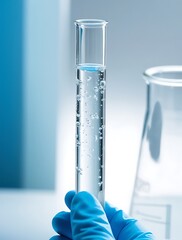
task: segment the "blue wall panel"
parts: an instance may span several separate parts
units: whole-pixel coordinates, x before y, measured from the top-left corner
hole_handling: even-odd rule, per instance
[[[22,105],[22,91],[23,83],[22,66],[23,58],[22,60],[23,38],[23,0],[8,0],[4,1],[0,1],[0,187],[21,187],[22,181],[21,173],[22,169],[22,161],[21,157],[22,153]]]

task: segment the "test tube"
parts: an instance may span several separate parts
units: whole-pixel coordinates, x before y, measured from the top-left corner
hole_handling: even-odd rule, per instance
[[[93,19],[81,19],[75,21],[76,31],[76,191],[87,191],[94,195],[99,200],[102,205],[104,204],[105,186],[105,101],[106,79],[106,65],[105,61],[106,55],[106,30],[107,22],[103,20]]]

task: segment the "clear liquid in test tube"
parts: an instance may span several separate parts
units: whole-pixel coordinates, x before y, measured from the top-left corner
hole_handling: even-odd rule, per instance
[[[87,191],[94,195],[101,203],[103,205],[104,204],[105,184],[105,103],[106,77],[105,54],[106,26],[107,22],[102,20],[76,20],[76,58],[77,62],[76,85],[76,191]]]

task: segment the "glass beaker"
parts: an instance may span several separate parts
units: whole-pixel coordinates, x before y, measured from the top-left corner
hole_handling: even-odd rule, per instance
[[[106,74],[105,56],[106,42],[106,28],[107,22],[103,20],[93,19],[83,19],[75,21],[76,29],[76,61],[77,75],[76,118],[76,191],[87,191],[95,195],[102,204],[104,203],[105,181],[105,102]]]
[[[146,70],[143,76],[146,82],[147,88],[147,101],[146,112],[139,155],[139,158],[133,195],[131,205],[131,215],[140,220],[145,227],[153,232],[157,239],[167,239],[176,240],[181,239],[182,229],[182,223],[181,219],[182,215],[182,66],[162,66],[160,67],[156,67]]]

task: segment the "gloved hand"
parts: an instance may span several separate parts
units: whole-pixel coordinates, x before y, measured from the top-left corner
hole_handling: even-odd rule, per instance
[[[118,210],[113,207],[111,207],[106,201],[104,209],[100,204],[96,198],[87,192],[80,192],[76,194],[74,191],[71,191],[66,194],[65,198],[65,202],[68,207],[71,211],[69,212],[60,212],[53,218],[52,223],[54,229],[60,236],[54,236],[49,240],[66,240],[70,239],[79,240],[89,239],[96,240],[112,240],[116,239],[121,240],[154,240],[152,233],[142,230],[138,223],[135,219],[127,217],[122,210]]]

